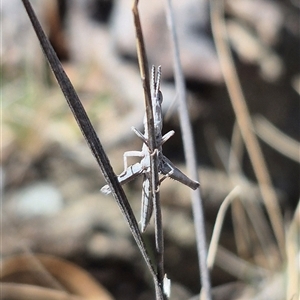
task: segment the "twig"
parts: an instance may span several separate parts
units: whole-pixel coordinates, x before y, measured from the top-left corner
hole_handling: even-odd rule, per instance
[[[223,1],[215,0],[211,0],[210,3],[211,7],[210,8],[213,34],[222,70],[227,87],[240,130],[252,163],[255,174],[257,178],[260,190],[274,231],[282,258],[285,258],[285,237],[282,217],[277,197],[273,187],[271,181],[262,152],[256,137],[255,136],[252,131],[253,128],[250,116],[233,61],[227,39],[226,27],[224,19],[224,12]]]
[[[179,104],[178,110],[183,141],[185,156],[187,164],[187,168],[192,178],[198,181],[199,176],[198,175],[197,165],[195,149],[192,132],[192,129],[189,117],[186,100],[186,91],[182,69],[180,61],[180,57],[178,41],[175,25],[174,17],[171,0],[167,0],[166,10],[167,20],[170,32],[173,56],[173,60],[175,77],[175,81]],[[211,289],[210,278],[206,260],[207,256],[205,228],[204,217],[200,189],[199,190],[191,192],[192,203],[198,253],[201,285],[204,293],[205,299],[207,300],[211,299]]]

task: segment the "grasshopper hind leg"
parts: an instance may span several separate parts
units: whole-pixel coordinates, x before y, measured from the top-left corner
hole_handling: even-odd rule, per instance
[[[153,206],[152,199],[150,199],[150,181],[148,176],[146,175],[148,174],[144,174],[144,176],[142,188],[142,196],[141,215],[141,222],[140,220],[141,227],[141,231],[144,233],[150,221],[152,214],[153,210]]]

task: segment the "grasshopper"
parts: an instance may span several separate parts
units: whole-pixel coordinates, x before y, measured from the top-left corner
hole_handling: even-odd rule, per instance
[[[130,127],[134,132],[143,142],[142,151],[126,151],[123,156],[124,164],[124,171],[118,176],[118,180],[122,185],[136,178],[143,174],[142,195],[141,220],[141,231],[144,232],[151,218],[153,208],[153,204],[150,198],[150,156],[152,155],[149,150],[148,138],[147,117],[145,113],[144,122],[144,134],[134,127]],[[154,65],[151,72],[152,73],[151,82],[151,93],[154,127],[155,136],[157,148],[155,149],[158,159],[158,170],[162,177],[159,181],[159,185],[167,177],[171,178],[195,190],[199,187],[199,183],[189,178],[176,167],[162,152],[162,146],[175,132],[172,130],[162,136],[163,117],[162,116],[162,106],[163,97],[160,90],[161,70],[160,65],[157,70],[157,78]],[[141,161],[129,166],[128,167],[127,157],[141,157]],[[102,193],[107,194],[111,193],[110,186],[106,185],[100,189]]]

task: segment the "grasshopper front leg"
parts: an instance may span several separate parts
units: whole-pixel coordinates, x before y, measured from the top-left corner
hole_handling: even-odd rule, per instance
[[[147,145],[147,147],[149,147],[147,138],[146,138],[144,134],[141,133],[138,129],[133,126],[132,125],[131,129],[143,142],[143,143]]]
[[[138,163],[131,165],[124,171],[118,176],[118,181],[119,181],[121,185],[123,185],[127,183],[141,175],[144,171],[144,168],[142,164],[141,163]],[[111,190],[109,186],[108,185],[104,185],[100,190],[102,193],[107,195],[111,193]]]
[[[124,170],[118,177],[118,181],[119,181],[121,185],[125,184],[139,176],[141,174],[145,172],[148,167],[145,163],[145,151],[128,151],[123,154],[124,166]],[[130,157],[142,157],[143,159],[139,162],[132,165],[131,164],[128,168],[128,163],[127,158]],[[101,188],[101,192],[105,194],[110,194],[111,192],[110,188],[107,184],[105,186]]]
[[[126,174],[128,168],[128,164],[127,159],[129,157],[143,157],[146,155],[142,152],[144,151],[126,151],[126,153],[125,151],[123,155],[124,171],[120,174]]]
[[[127,157],[143,157],[145,156],[143,152],[144,151],[128,151],[123,154],[124,167],[124,171],[118,176],[118,180],[120,183],[122,185],[134,179],[144,172],[145,168],[140,162],[132,165],[128,167]],[[100,191],[105,194],[109,194],[111,193],[110,186],[106,185],[102,187]]]

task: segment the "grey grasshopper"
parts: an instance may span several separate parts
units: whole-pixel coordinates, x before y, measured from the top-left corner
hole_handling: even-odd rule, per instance
[[[143,174],[142,195],[141,220],[141,231],[144,232],[150,220],[153,209],[153,204],[150,198],[150,154],[148,143],[148,137],[147,118],[145,113],[144,122],[144,134],[134,127],[131,128],[134,132],[143,142],[142,151],[128,151],[123,154],[124,164],[124,171],[117,178],[122,185]],[[163,124],[162,109],[161,104],[162,106],[163,97],[160,90],[161,68],[159,65],[157,72],[157,78],[154,65],[152,68],[151,91],[152,105],[153,111],[154,129],[157,148],[156,150],[158,158],[158,170],[162,177],[159,181],[159,185],[165,178],[169,177],[195,190],[199,187],[199,183],[189,178],[176,167],[162,152],[162,145],[174,134],[173,130],[162,136],[162,128]],[[141,157],[141,161],[132,165],[128,166],[127,159],[129,157]],[[102,193],[107,194],[111,193],[110,186],[106,185],[100,189]]]

